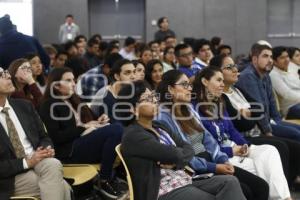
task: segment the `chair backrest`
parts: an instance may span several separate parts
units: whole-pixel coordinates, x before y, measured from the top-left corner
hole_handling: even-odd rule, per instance
[[[129,189],[130,200],[134,200],[133,187],[131,178],[130,173],[123,157],[121,153],[121,144],[117,145],[115,148],[115,152],[116,150],[117,154],[121,160],[125,169],[126,173],[126,176]]]
[[[34,197],[27,197],[23,196],[19,196],[17,197],[10,197],[10,200],[15,200],[13,199],[18,200],[16,199],[21,200],[40,200],[38,198]]]

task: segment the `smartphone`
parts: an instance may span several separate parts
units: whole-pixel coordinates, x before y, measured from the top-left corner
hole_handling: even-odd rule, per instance
[[[211,173],[204,173],[206,174],[201,174],[193,176],[192,179],[193,181],[197,180],[201,180],[210,178],[215,174]]]

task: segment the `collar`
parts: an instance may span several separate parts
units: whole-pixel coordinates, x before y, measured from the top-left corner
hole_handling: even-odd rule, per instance
[[[12,107],[11,106],[9,103],[9,102],[6,98],[6,101],[4,107],[1,107],[0,105],[0,112],[2,112],[3,108],[6,107],[7,107],[11,110]]]
[[[208,66],[206,63],[199,58],[197,57],[196,56],[194,60],[196,60],[194,61],[200,64],[201,65],[206,66],[204,67]]]

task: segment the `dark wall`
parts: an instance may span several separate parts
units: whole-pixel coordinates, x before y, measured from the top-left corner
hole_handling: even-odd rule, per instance
[[[33,0],[34,26],[34,35],[37,36],[42,43],[58,43],[58,33],[60,25],[64,23],[65,18],[66,14],[73,14],[75,19],[75,23],[79,25],[82,34],[87,35],[89,30],[88,23],[89,23],[88,16],[88,5],[87,0]]]
[[[198,38],[205,37],[210,38],[216,35],[222,37],[226,43],[232,46],[235,54],[240,53],[247,53],[252,43],[260,39],[266,39],[267,31],[267,0],[186,0],[182,1],[166,0],[145,0],[146,37],[147,41],[152,40],[154,33],[158,28],[150,24],[152,20],[156,20],[162,16],[168,16],[170,20],[170,26],[176,33],[180,41],[185,36],[189,36]],[[59,26],[64,22],[64,18],[67,13],[73,13],[76,22],[80,27],[82,33],[88,36],[89,32],[88,0],[34,0],[34,33],[43,43],[58,42],[57,38]]]

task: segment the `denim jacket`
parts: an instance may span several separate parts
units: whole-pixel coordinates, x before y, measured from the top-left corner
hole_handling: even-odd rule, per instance
[[[258,124],[261,129],[263,133],[271,132],[272,130],[270,122],[271,118],[276,122],[281,121],[281,117],[278,111],[277,112],[276,102],[273,95],[272,84],[270,79],[269,74],[266,74],[262,77],[260,77],[254,66],[251,63],[246,69],[241,72],[238,82],[236,83],[236,87],[240,89],[244,93],[253,99],[257,102],[262,104],[264,108],[264,114],[262,119],[258,120]]]
[[[201,125],[204,130],[204,138],[203,145],[205,146],[206,150],[210,155],[212,159],[213,162],[209,162],[207,161],[203,158],[195,156],[193,158],[190,162],[190,166],[197,172],[195,173],[215,172],[217,163],[224,163],[228,161],[228,156],[224,153],[220,151],[220,148],[217,142],[213,137],[204,127],[201,122],[200,117],[193,109],[190,105],[189,110],[190,110],[192,115],[196,118],[198,123]],[[187,143],[191,143],[189,139],[186,134],[182,131],[177,122],[174,115],[172,115],[170,110],[165,107],[161,107],[159,115],[158,115],[156,120],[168,127],[172,130],[172,132],[180,136],[183,140],[189,142]]]

